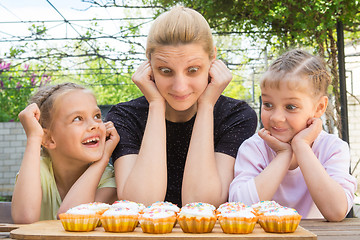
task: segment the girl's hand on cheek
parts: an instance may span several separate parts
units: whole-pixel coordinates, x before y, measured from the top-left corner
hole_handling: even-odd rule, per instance
[[[18,117],[26,133],[27,138],[35,137],[42,138],[44,134],[44,131],[39,122],[40,116],[40,110],[37,105],[36,103],[32,103],[19,113]]]
[[[144,61],[135,72],[132,77],[132,81],[134,82],[144,95],[149,103],[153,101],[160,101],[164,102],[165,100],[164,99],[159,92],[156,86],[155,81],[153,78],[153,74],[151,66],[149,61]]]
[[[111,121],[105,123],[106,131],[106,135],[105,148],[104,153],[108,153],[111,155],[113,151],[118,143],[120,139],[120,137],[116,129]]]
[[[216,105],[215,104],[219,97],[232,79],[232,75],[230,71],[226,66],[221,60],[214,60],[209,70],[209,82],[207,87],[199,99],[199,103],[207,101],[214,105]]]
[[[269,131],[263,128],[264,129],[259,130],[258,135],[266,142],[268,146],[272,149],[278,154],[283,152],[287,152],[292,153],[291,145],[288,143],[283,142],[272,136]]]
[[[322,120],[319,118],[310,118],[307,122],[307,127],[296,134],[292,140],[292,144],[295,144],[300,142],[304,142],[310,146],[311,146],[320,133],[322,129]]]

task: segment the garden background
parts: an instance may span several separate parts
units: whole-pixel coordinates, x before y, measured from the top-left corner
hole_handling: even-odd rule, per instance
[[[219,59],[223,60],[233,73],[233,80],[223,93],[231,97],[245,100],[259,113],[260,100],[259,79],[271,61],[288,49],[300,47],[325,59],[332,74],[332,86],[329,92],[331,103],[324,119],[324,129],[331,133],[337,134],[350,143],[351,153],[351,171],[360,184],[360,121],[360,43],[359,39],[360,23],[360,1],[338,0],[327,1],[273,0],[241,1],[234,0],[218,1],[197,0],[193,1],[148,0],[111,0],[70,0],[14,1],[6,0],[0,2],[0,166],[0,200],[7,200],[11,198],[15,175],[19,169],[26,142],[26,137],[16,115],[27,105],[28,97],[42,85],[70,81],[79,83],[93,89],[105,114],[109,105],[139,97],[141,93],[131,81],[131,76],[139,64],[145,60],[145,45],[147,33],[154,17],[174,5],[179,4],[194,8],[204,15],[212,28]],[[339,32],[344,34],[345,71],[339,71],[339,52],[339,43],[341,39]]]

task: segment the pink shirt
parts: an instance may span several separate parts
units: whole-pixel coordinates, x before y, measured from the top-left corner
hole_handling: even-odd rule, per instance
[[[235,176],[230,186],[229,193],[229,201],[240,201],[248,205],[259,202],[259,197],[256,188],[254,178],[265,169],[276,154],[257,133],[242,143],[238,151],[235,164]],[[315,154],[331,178],[332,178],[342,186],[346,195],[348,202],[348,212],[353,205],[354,193],[356,190],[356,179],[349,174],[350,160],[350,156],[348,144],[336,136],[322,131],[314,142],[312,148]],[[288,171],[272,200],[273,200],[284,206],[295,208],[303,218],[323,218],[313,201],[299,167],[295,169]]]

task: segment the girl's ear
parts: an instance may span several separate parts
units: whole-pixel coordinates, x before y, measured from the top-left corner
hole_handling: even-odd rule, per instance
[[[56,145],[56,144],[54,140],[51,135],[51,131],[47,129],[43,129],[44,131],[43,139],[42,140],[42,144],[45,148],[50,149],[55,149]]]
[[[316,107],[315,116],[313,117],[319,118],[323,115],[326,110],[328,103],[328,97],[326,96],[322,96],[318,101]]]
[[[212,60],[215,60],[217,55],[217,49],[215,45],[214,48],[214,55]]]

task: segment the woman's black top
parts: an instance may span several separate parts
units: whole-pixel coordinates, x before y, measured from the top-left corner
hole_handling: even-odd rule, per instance
[[[220,96],[214,108],[214,146],[215,152],[220,152],[231,156],[235,158],[239,147],[242,142],[254,134],[257,126],[257,116],[255,112],[246,102],[223,96]],[[106,121],[112,121],[120,136],[120,140],[112,155],[112,162],[116,161],[119,157],[130,154],[138,154],[147,121],[149,106],[145,97],[141,97],[130,101],[117,104],[111,108],[106,117]],[[184,168],[192,131],[196,115],[187,122],[174,122],[166,121],[167,159],[167,191],[165,199],[181,207],[181,191]]]

